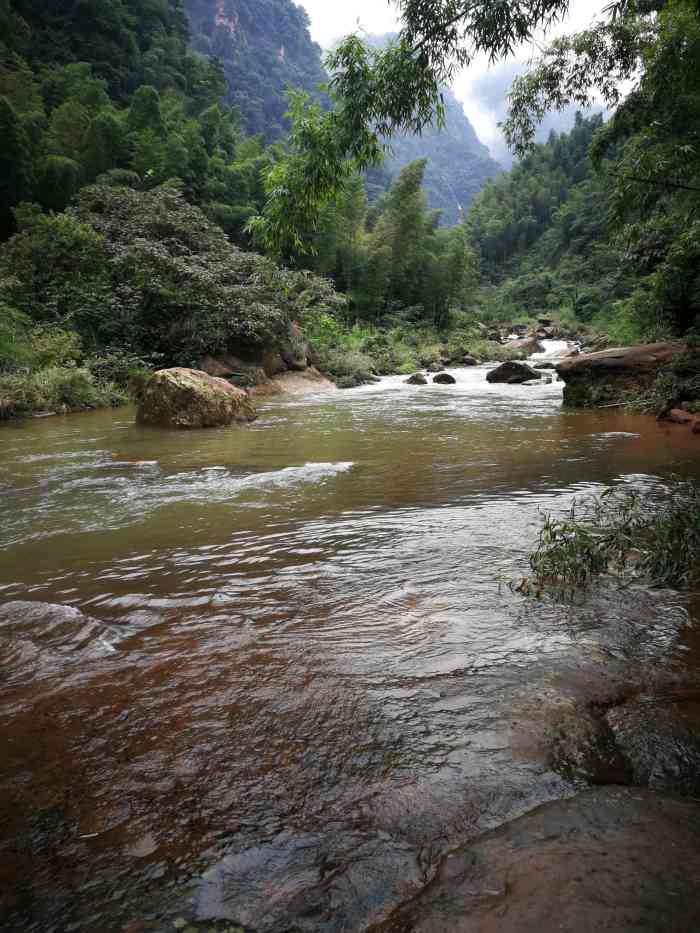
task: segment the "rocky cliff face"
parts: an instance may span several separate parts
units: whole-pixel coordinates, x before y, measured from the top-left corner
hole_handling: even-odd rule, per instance
[[[189,18],[194,49],[204,55],[217,57],[221,60],[228,85],[228,102],[240,110],[244,130],[251,134],[263,133],[268,141],[285,134],[287,128],[284,115],[288,107],[285,92],[289,86],[302,88],[314,95],[326,78],[321,62],[321,49],[311,39],[308,28],[309,22],[305,10],[289,0],[185,0],[185,8]]]

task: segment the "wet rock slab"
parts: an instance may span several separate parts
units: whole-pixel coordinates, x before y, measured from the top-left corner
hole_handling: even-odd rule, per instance
[[[647,790],[613,787],[590,790],[569,800],[546,804],[450,855],[443,863],[433,883],[377,931],[436,933],[581,933],[585,931],[668,931],[694,933],[698,928],[697,876],[700,871],[700,803],[656,795]]]

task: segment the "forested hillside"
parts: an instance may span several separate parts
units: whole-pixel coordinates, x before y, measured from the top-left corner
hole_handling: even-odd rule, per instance
[[[193,48],[200,53],[221,59],[228,86],[226,100],[240,111],[243,128],[250,134],[262,133],[267,140],[279,139],[288,128],[284,115],[288,108],[286,93],[289,87],[299,88],[315,96],[326,78],[321,62],[321,49],[311,40],[308,29],[309,21],[304,9],[289,0],[185,0],[185,8],[191,24]]]
[[[426,160],[424,185],[429,207],[442,211],[440,223],[447,226],[459,223],[475,196],[487,182],[502,171],[502,167],[491,157],[487,148],[480,142],[472,125],[465,114],[462,105],[450,90],[445,87],[443,91],[445,102],[445,125],[443,129],[429,127],[420,135],[402,134],[391,139],[391,148],[382,167],[382,172],[393,180],[404,167],[417,160]],[[370,172],[370,183],[374,177]]]
[[[475,277],[463,230],[437,230],[438,215],[428,209],[423,191],[424,161],[406,168],[385,196],[370,207],[360,175],[354,173],[313,232],[315,250],[285,257],[289,262],[324,274],[323,279],[287,270],[234,246],[251,247],[246,222],[262,211],[286,149],[246,134],[234,110],[223,103],[227,82],[218,60],[192,51],[182,3],[151,4],[137,0],[71,5],[67,21],[58,15],[64,5],[46,8],[29,0],[0,0],[0,132],[0,243],[0,329],[0,410],[4,415],[45,408],[78,407],[122,399],[134,368],[197,363],[204,355],[235,350],[240,354],[259,354],[285,340],[292,320],[301,321],[316,341],[325,368],[350,382],[370,376],[378,358],[360,354],[348,361],[353,345],[367,348],[368,325],[445,326],[453,312],[463,307]],[[279,15],[292,9],[291,25],[308,45],[305,16],[289,3],[239,10],[259,64],[264,58],[253,27],[279,38]],[[397,353],[382,351],[383,369],[417,366],[416,354],[402,345]],[[265,84],[266,72],[256,72],[249,89],[259,80],[281,107],[282,80],[294,80],[292,71]],[[349,297],[335,293],[329,279]]]
[[[332,313],[344,304],[328,284],[282,270],[261,257],[240,251],[226,239],[225,232],[244,245],[243,224],[264,205],[264,172],[281,153],[240,132],[235,114],[221,102],[227,85],[217,62],[189,51],[187,20],[180,0],[157,4],[137,0],[70,4],[66,19],[65,4],[43,5],[26,0],[0,0],[0,365],[0,416],[43,408],[79,407],[122,399],[133,368],[176,363],[196,364],[203,354],[231,349],[259,353],[284,340],[290,323],[315,304]]]
[[[608,193],[609,179],[605,170],[595,171],[589,153],[596,134],[604,126],[601,115],[586,120],[579,115],[570,134],[551,133],[548,143],[537,146],[514,168],[486,186],[477,196],[465,221],[471,241],[479,251],[484,284],[493,304],[503,317],[542,313],[567,313],[583,324],[608,312],[614,302],[629,295],[634,283],[634,273],[625,266],[621,249],[609,238],[610,210]]]
[[[435,123],[425,128],[421,134],[399,133],[389,140],[390,147],[381,166],[367,172],[370,195],[386,190],[402,169],[418,160],[426,160],[423,184],[429,208],[441,210],[440,225],[447,226],[459,223],[474,197],[488,180],[498,175],[503,169],[491,156],[488,149],[479,139],[460,102],[446,85],[442,90],[445,108],[445,125],[438,129]],[[365,40],[371,48],[383,49],[397,36],[390,35],[369,37]]]

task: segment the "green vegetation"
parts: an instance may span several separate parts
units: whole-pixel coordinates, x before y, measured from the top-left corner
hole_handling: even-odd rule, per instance
[[[694,485],[678,482],[662,493],[651,496],[629,489],[608,489],[602,495],[575,502],[568,517],[564,521],[545,514],[537,548],[529,557],[533,578],[523,580],[518,588],[523,593],[540,592],[548,586],[570,589],[583,586],[604,573],[625,574],[654,586],[688,587],[697,584],[700,577],[700,492]]]
[[[34,206],[17,211],[21,230],[0,250],[0,305],[7,309],[0,337],[0,371],[12,377],[6,386],[16,389],[23,372],[47,365],[81,366],[90,359],[89,369],[106,386],[115,381],[126,384],[132,370],[158,364],[197,366],[204,355],[228,352],[257,356],[288,341],[291,322],[318,309],[330,315],[342,313],[345,303],[326,281],[300,272],[284,271],[257,254],[244,253],[229,242],[222,230],[186,201],[177,187],[170,185],[144,192],[98,184],[81,190],[74,207],[59,215],[46,215]],[[79,407],[93,403],[76,395]],[[60,404],[75,407],[66,398]]]
[[[546,144],[536,146],[515,168],[486,186],[475,199],[466,221],[472,243],[480,252],[484,286],[490,303],[507,315],[563,315],[572,324],[607,324],[606,311],[630,293],[631,277],[625,274],[620,250],[607,241],[604,179],[594,172],[589,155],[590,145],[603,125],[601,116],[586,120],[579,116],[571,133],[562,136],[552,133]]]
[[[555,41],[532,70],[514,83],[505,135],[521,155],[529,150],[537,120],[550,108],[590,104],[598,93],[615,112],[607,124],[597,127],[588,151],[590,162],[571,163],[567,180],[578,182],[564,192],[539,243],[532,241],[527,212],[516,208],[514,232],[523,237],[514,275],[532,274],[543,258],[548,272],[555,271],[558,288],[568,289],[577,315],[610,332],[620,343],[694,333],[700,310],[699,246],[700,162],[696,130],[700,116],[700,9],[692,0],[671,0],[661,3],[620,2],[612,5],[609,16],[581,34]],[[552,139],[548,154],[538,147],[533,157],[538,160],[556,154],[562,140]],[[623,100],[621,87],[634,80],[634,89]],[[514,255],[512,248],[500,268],[504,270]],[[541,222],[533,200],[533,221]],[[527,156],[523,168],[535,167]],[[579,121],[579,136],[587,127]]]
[[[318,88],[328,80],[321,63],[321,49],[311,41],[308,31],[309,22],[304,8],[286,0],[185,0],[185,8],[191,24],[192,44],[196,51],[221,61],[228,88],[225,100],[240,113],[243,129],[250,134],[261,134],[268,140],[274,140],[286,135],[289,126],[285,116],[288,107],[286,93],[289,87],[297,88],[318,97]]]
[[[453,324],[454,315],[466,309],[477,282],[476,257],[469,247],[462,227],[438,228],[439,212],[428,210],[426,195],[422,186],[426,164],[425,160],[419,160],[404,168],[385,196],[370,207],[363,181],[358,175],[351,176],[333,201],[325,208],[314,241],[314,255],[307,257],[307,263],[314,271],[331,277],[338,288],[348,294],[352,320],[387,326],[403,323],[421,326],[428,324],[445,331]]]

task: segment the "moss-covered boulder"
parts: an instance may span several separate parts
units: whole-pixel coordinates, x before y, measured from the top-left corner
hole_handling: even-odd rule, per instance
[[[611,349],[600,352],[569,357],[563,360],[555,369],[565,383],[564,404],[570,407],[592,407],[625,404],[631,397],[650,392],[660,374],[664,372],[681,375],[679,364],[684,358],[685,346],[677,343],[661,342],[658,343]]]
[[[225,426],[237,422],[252,422],[257,416],[253,401],[245,391],[234,386],[224,379],[215,377],[201,371],[184,368],[174,368],[156,372],[140,390],[137,402],[137,421],[142,424],[185,429]]]

